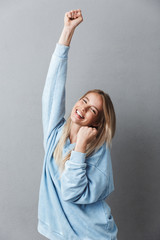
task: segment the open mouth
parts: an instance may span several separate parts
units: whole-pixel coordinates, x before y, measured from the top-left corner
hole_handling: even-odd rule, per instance
[[[78,110],[77,108],[76,112],[78,116],[82,119],[84,119],[84,117]]]

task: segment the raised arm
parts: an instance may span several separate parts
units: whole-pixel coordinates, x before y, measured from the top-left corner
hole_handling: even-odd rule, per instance
[[[67,74],[67,66],[68,52],[70,47],[70,43],[74,32],[76,27],[83,21],[81,10],[73,10],[75,11],[66,12],[64,19],[64,26],[59,40],[57,44],[51,59],[48,71],[44,88],[42,96],[42,115],[43,131],[44,139],[43,143],[44,145],[44,149],[46,149],[47,141],[51,134],[51,133],[56,127],[63,119],[65,114],[65,85]]]
[[[69,46],[74,32],[76,27],[80,24],[83,20],[82,14],[80,9],[76,9],[78,10],[73,10],[69,12],[67,12],[65,13],[64,22],[64,27],[63,29],[58,43],[64,45]]]

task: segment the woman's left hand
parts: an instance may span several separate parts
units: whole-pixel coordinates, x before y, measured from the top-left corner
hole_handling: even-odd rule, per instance
[[[88,144],[91,140],[95,138],[98,132],[96,128],[93,127],[83,126],[79,129],[77,136],[77,142],[83,142],[84,144]]]
[[[93,139],[95,138],[98,132],[96,128],[85,126],[84,126],[80,128],[77,135],[77,139],[76,143],[75,150],[76,151],[84,153],[86,152],[86,148],[88,143]]]

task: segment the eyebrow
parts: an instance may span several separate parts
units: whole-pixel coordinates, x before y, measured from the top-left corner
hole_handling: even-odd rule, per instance
[[[89,98],[85,96],[84,98],[85,98],[89,101],[91,100],[87,99]],[[97,111],[99,112],[99,111],[96,107],[92,105],[95,109],[96,108]]]

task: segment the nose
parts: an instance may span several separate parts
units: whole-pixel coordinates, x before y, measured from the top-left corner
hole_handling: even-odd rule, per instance
[[[87,110],[87,106],[83,105],[81,107],[82,112],[85,112]]]
[[[87,113],[89,108],[88,106],[82,106],[81,109],[83,115]]]
[[[81,106],[81,110],[82,112],[86,112],[88,107],[89,107],[88,104],[84,103],[82,103]]]
[[[81,110],[84,112],[85,111],[85,107],[83,106],[81,106]]]

